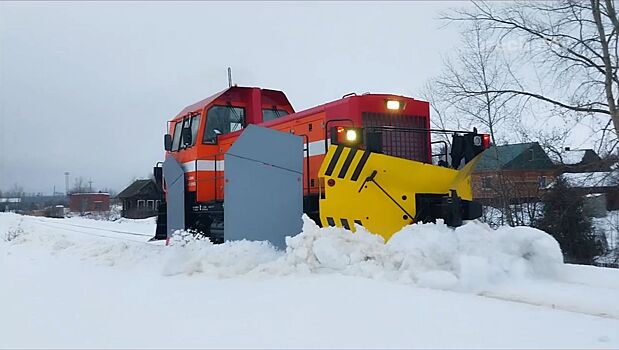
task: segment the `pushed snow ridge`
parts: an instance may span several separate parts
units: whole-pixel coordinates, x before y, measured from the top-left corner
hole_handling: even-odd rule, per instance
[[[527,227],[504,227],[494,230],[487,225],[473,221],[455,229],[450,228],[441,222],[434,224],[416,224],[405,227],[385,243],[381,236],[372,234],[358,225],[354,234],[344,229],[332,227],[320,228],[305,215],[303,229],[300,234],[286,239],[287,248],[283,253],[265,242],[238,241],[215,245],[203,240],[176,239],[168,251],[162,272],[166,275],[202,273],[218,277],[232,277],[240,275],[283,275],[332,273],[410,283],[423,287],[453,290],[473,291],[482,289],[489,284],[511,279],[551,277],[559,273],[563,260],[558,243],[549,235],[542,231]]]

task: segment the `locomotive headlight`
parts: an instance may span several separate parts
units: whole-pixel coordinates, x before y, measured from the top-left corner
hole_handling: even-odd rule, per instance
[[[346,131],[346,140],[351,142],[355,142],[357,139],[358,138],[357,131],[352,129],[350,129]]]
[[[400,101],[394,100],[387,100],[386,105],[387,109],[390,110],[399,110],[401,105]]]

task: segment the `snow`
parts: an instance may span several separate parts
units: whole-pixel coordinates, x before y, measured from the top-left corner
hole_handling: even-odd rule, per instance
[[[153,219],[110,222],[74,218],[54,219],[0,213],[0,280],[10,282],[0,289],[0,347],[105,347],[176,347],[381,348],[392,347],[421,348],[618,348],[619,340],[619,270],[563,264],[557,242],[542,231],[523,227],[493,229],[473,221],[454,231],[439,223],[408,226],[385,244],[379,236],[369,234],[359,227],[355,234],[336,228],[319,229],[306,218],[303,233],[287,239],[287,251],[278,251],[267,243],[242,241],[213,246],[210,242],[175,238],[171,247],[146,242],[155,228]]]
[[[572,151],[567,151],[565,152],[561,155],[562,163],[566,165],[575,165],[581,163],[586,153],[586,150],[570,150]]]
[[[592,221],[595,231],[605,234],[608,250],[608,252],[604,255],[597,258],[596,261],[598,264],[602,264],[602,266],[611,266],[615,267],[619,266],[619,210],[607,212],[606,216],[598,218],[592,218]]]
[[[0,203],[19,203],[21,202],[21,198],[0,198]]]
[[[287,270],[305,272],[335,272],[347,275],[407,282],[431,287],[440,285],[442,289],[449,289],[473,291],[486,285],[515,278],[555,276],[562,266],[563,258],[558,244],[552,237],[541,231],[525,227],[502,227],[496,231],[484,224],[473,222],[454,230],[441,223],[411,225],[396,234],[385,244],[380,236],[370,234],[358,225],[355,235],[341,228],[319,228],[309,219],[304,217],[303,233],[288,239],[286,254],[271,265],[264,267],[270,272],[291,273]]]
[[[586,188],[603,187],[611,187],[619,185],[619,172],[615,171],[609,171],[605,172],[594,172],[572,173],[565,173],[560,176],[566,180],[569,186],[574,187]],[[553,184],[549,184],[549,188],[553,186]]]
[[[605,233],[607,238],[608,246],[610,250],[617,249],[619,248],[619,210],[614,211],[609,211],[605,217],[597,218],[592,218],[593,225],[597,231]]]

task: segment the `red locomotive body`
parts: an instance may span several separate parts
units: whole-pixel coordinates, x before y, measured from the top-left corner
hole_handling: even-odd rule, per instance
[[[318,170],[322,162],[331,137],[330,128],[335,126],[378,127],[389,126],[429,130],[429,103],[401,96],[381,94],[350,95],[338,100],[296,113],[283,92],[251,87],[232,87],[183,109],[169,124],[169,133],[172,137],[172,149],[166,154],[174,156],[185,169],[188,195],[198,204],[224,200],[224,154],[248,124],[254,124],[305,137],[306,145],[304,169],[304,196],[315,196],[318,192]],[[412,139],[403,137],[397,130],[385,136],[391,138],[385,144],[385,153],[400,157],[427,163],[431,162],[430,135],[427,131]],[[192,135],[190,144],[182,141],[182,128],[190,128]]]

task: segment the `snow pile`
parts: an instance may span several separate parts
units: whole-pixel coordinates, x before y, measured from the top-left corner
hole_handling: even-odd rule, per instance
[[[557,276],[563,264],[563,259],[558,243],[549,235],[539,230],[526,227],[502,227],[494,231],[487,225],[472,221],[454,230],[441,223],[433,224],[418,224],[405,227],[385,244],[382,237],[370,233],[358,225],[355,235],[344,229],[332,227],[320,228],[309,218],[304,217],[304,226],[301,234],[286,239],[287,249],[283,254],[264,242],[228,242],[222,245],[214,245],[207,241],[191,240],[187,242],[178,240],[174,243],[163,270],[166,275],[201,272],[218,277],[229,277],[246,274],[259,275],[288,275],[332,273],[410,283],[425,287],[442,289],[474,291],[505,280]]]
[[[393,237],[385,247],[403,256],[401,270],[407,271],[412,279],[424,286],[463,289],[468,290],[482,288],[489,284],[511,279],[543,277],[553,277],[558,274],[563,264],[563,259],[559,245],[554,238],[542,231],[528,227],[500,227],[494,231],[488,226],[478,222],[471,222],[454,230],[443,224],[425,224],[408,226]]]
[[[277,251],[269,242],[236,241],[219,244],[214,244],[207,240],[198,240],[192,238],[184,232],[178,232],[173,237],[171,244],[167,251],[167,256],[163,268],[163,274],[168,275],[202,273],[221,278],[232,277],[246,274],[261,265],[275,260],[281,256],[282,252]]]

